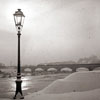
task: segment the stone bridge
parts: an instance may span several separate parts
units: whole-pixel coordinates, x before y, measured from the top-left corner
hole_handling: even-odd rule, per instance
[[[52,65],[48,64],[49,65],[39,65],[34,67],[34,66],[22,68],[22,70],[25,70],[26,68],[30,68],[32,72],[36,72],[34,71],[38,68],[44,69],[42,70],[46,72],[49,68],[53,68],[57,69],[57,72],[60,72],[62,68],[68,68],[72,69],[72,72],[77,72],[75,71],[79,68],[86,68],[90,71],[94,70],[95,68],[100,67],[100,64],[62,64],[56,65],[50,64]]]

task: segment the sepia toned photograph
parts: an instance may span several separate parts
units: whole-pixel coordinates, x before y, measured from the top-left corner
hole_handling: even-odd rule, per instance
[[[0,59],[0,100],[22,100],[20,99],[27,100],[100,100],[100,41],[100,0],[0,0]]]

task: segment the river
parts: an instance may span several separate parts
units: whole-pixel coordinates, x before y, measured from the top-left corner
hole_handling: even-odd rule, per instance
[[[65,77],[70,74],[53,74],[51,75],[46,75],[34,76],[30,76],[22,77],[23,82],[22,83],[23,94],[26,95],[30,94],[31,93],[36,92],[44,88],[51,83],[57,79],[60,79]],[[14,95],[16,86],[15,82],[16,78],[14,77],[10,78],[0,78],[0,98],[12,98]]]

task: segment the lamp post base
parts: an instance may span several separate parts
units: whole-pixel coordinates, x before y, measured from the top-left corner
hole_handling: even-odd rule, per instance
[[[20,99],[24,99],[24,97],[22,92],[21,83],[22,85],[22,80],[21,79],[17,79],[16,82],[16,88],[15,97],[14,95],[13,99],[17,99],[16,98],[19,92],[20,96]]]

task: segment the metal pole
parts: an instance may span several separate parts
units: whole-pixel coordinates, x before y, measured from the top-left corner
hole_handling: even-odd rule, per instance
[[[20,36],[21,34],[19,30],[17,36],[18,34],[18,67],[17,72],[17,76],[20,75],[21,75],[20,68]]]
[[[18,34],[18,64],[17,68],[18,66],[17,70],[17,74],[16,87],[15,95],[13,99],[16,99],[17,94],[20,93],[21,96],[20,99],[24,99],[24,97],[22,91],[22,85],[21,87],[22,83],[21,76],[21,72],[20,68],[21,70],[20,65],[20,36],[21,34],[19,30],[17,36]]]

